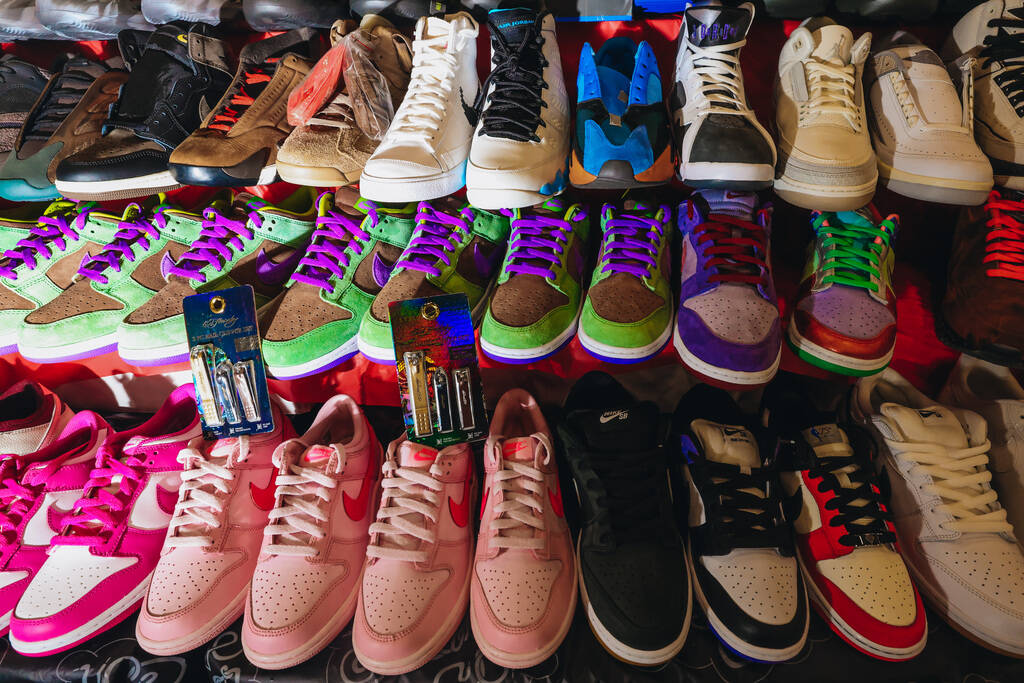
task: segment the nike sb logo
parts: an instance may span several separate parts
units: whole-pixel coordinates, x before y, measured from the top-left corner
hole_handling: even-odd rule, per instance
[[[629,410],[618,410],[616,411],[611,411],[603,413],[599,418],[600,424],[605,424],[613,420],[627,420],[629,415]]]

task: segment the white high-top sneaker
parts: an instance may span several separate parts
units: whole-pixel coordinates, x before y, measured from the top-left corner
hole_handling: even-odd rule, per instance
[[[472,109],[479,87],[476,65],[476,42],[479,31],[478,23],[465,11],[444,17],[421,17],[417,23],[413,48],[413,65],[408,90],[384,138],[363,169],[360,181],[360,192],[366,199],[385,202],[430,200],[448,195],[463,187],[473,131]]]
[[[518,208],[540,203],[562,191],[568,182],[569,126],[569,110],[553,16],[549,13],[525,8],[491,10],[488,19],[492,51],[492,71],[486,82],[486,98],[473,140],[466,180],[468,201],[473,205],[485,209]]]
[[[895,192],[921,200],[952,204],[977,205],[985,202],[993,184],[991,165],[975,141],[973,133],[973,112],[961,106],[961,101],[970,102],[973,95],[971,69],[974,59],[965,60],[959,78],[962,92],[957,91],[939,56],[906,31],[898,31],[875,44],[866,68],[865,86],[868,90],[869,122],[882,183]]]
[[[978,59],[974,69],[974,97],[975,133],[978,143],[991,160],[997,185],[1019,190],[1024,189],[1024,82],[1024,49],[1021,35],[1024,31],[1024,0],[987,0],[969,11],[955,26],[943,49],[942,58],[949,63],[969,56]]]
[[[990,446],[985,419],[975,412],[937,405],[892,369],[860,380],[851,393],[850,416],[867,425],[876,438],[882,489],[891,489],[890,505],[901,550],[920,593],[945,620],[986,648],[1016,657],[1024,657],[1024,553],[992,486],[988,466]]]

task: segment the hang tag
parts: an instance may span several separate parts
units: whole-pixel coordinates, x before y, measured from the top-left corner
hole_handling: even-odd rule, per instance
[[[260,342],[253,288],[248,285],[185,297],[182,302],[189,348],[189,356],[205,437],[210,440],[274,431],[274,423]]]

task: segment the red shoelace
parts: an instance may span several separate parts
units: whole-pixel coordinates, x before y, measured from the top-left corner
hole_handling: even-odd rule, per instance
[[[763,227],[757,224],[724,214],[709,214],[707,221],[697,226],[695,232],[698,236],[698,245],[711,240],[712,244],[704,252],[708,259],[704,267],[709,268],[718,267],[718,273],[710,276],[708,282],[734,282],[757,285],[764,281],[767,270],[766,260],[768,247],[768,236]]]
[[[265,86],[272,78],[272,69],[268,70],[268,65],[275,64],[281,60],[277,58],[268,58],[264,63],[254,67],[245,73],[245,81],[231,99],[229,103],[232,106],[225,106],[222,111],[215,116],[209,127],[227,133],[243,114],[248,107],[252,105]],[[258,86],[251,95],[246,89],[246,86]]]
[[[989,217],[987,222],[988,232],[986,236],[986,254],[982,263],[991,264],[986,271],[987,276],[1019,280],[1024,280],[1024,223],[1020,218],[1024,211],[1024,201],[1014,200],[1003,198],[998,191],[993,189],[984,208]]]

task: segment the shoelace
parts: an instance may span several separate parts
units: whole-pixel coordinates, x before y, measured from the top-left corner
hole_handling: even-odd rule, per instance
[[[64,214],[40,217],[37,225],[29,230],[30,236],[19,241],[14,249],[6,251],[3,255],[5,260],[0,265],[0,276],[13,281],[17,280],[19,268],[23,266],[29,271],[36,269],[41,263],[49,261],[57,255],[68,250],[70,244],[83,238],[78,234],[84,227],[91,209],[85,209],[78,213],[70,223]]]
[[[136,262],[135,245],[141,245],[143,255],[147,253],[155,243],[159,241],[167,222],[164,212],[167,207],[159,207],[150,220],[141,215],[134,220],[120,222],[112,241],[103,247],[99,253],[82,263],[77,272],[84,277],[105,285],[109,278],[103,273],[108,267],[119,273],[125,261]]]
[[[540,137],[535,133],[538,127],[547,127],[541,119],[541,109],[548,106],[542,99],[542,91],[550,86],[544,81],[543,71],[547,64],[542,52],[544,41],[540,25],[541,17],[525,31],[522,40],[515,46],[508,43],[499,29],[494,27],[497,20],[492,17],[489,22],[492,27],[490,33],[493,52],[492,60],[496,64],[480,88],[473,109],[482,115],[482,135],[496,135],[522,141],[540,142]],[[495,89],[488,96],[492,84]]]
[[[518,273],[535,275],[554,281],[557,275],[554,269],[560,265],[564,266],[568,254],[566,248],[573,229],[569,221],[550,216],[530,215],[513,218],[504,273],[510,275]],[[504,215],[514,216],[514,212],[503,210]]]
[[[443,485],[438,478],[443,473],[435,460],[427,472],[415,468],[402,467],[392,460],[387,460],[383,467],[383,496],[376,520],[370,527],[369,534],[378,538],[367,547],[367,557],[412,562],[422,562],[427,559],[428,551],[414,549],[420,541],[432,544],[435,540],[436,532],[407,518],[411,515],[421,515],[436,524],[438,520]]]
[[[514,548],[539,549],[545,547],[544,539],[533,534],[531,530],[544,531],[544,473],[532,465],[525,462],[507,460],[502,456],[502,443],[492,436],[485,446],[500,467],[492,479],[503,500],[494,507],[495,516],[490,527],[496,531],[492,544],[496,548]],[[541,444],[545,451],[544,464],[550,463],[553,448],[548,435],[541,433],[535,433],[530,436]]]
[[[454,36],[440,36],[435,38],[417,40],[413,44],[413,66],[406,96],[388,132],[398,140],[406,140],[426,144],[445,120],[446,102],[455,82],[456,57],[446,51],[450,39],[458,39]]]
[[[231,483],[236,477],[235,471],[226,466],[232,452],[225,448],[222,452],[226,453],[222,463],[212,460],[212,452],[208,455],[195,448],[184,448],[177,454],[177,461],[184,466],[181,476],[182,483],[178,503],[169,524],[168,536],[164,547],[207,546],[213,543],[211,536],[202,532],[221,527],[226,493],[230,493]],[[247,436],[242,435],[234,448],[238,449],[237,462],[245,461],[248,451]]]
[[[882,253],[890,244],[896,229],[895,217],[891,216],[876,226],[866,219],[858,215],[854,222],[842,222],[836,216],[834,222],[825,213],[813,217],[812,225],[821,242],[822,255],[819,269],[827,272],[822,279],[822,283],[833,283],[860,288],[880,294],[881,265]]]
[[[1016,200],[1002,197],[999,192],[994,190],[990,194],[984,209],[988,215],[984,263],[990,264],[985,272],[988,276],[1019,280],[1024,280],[1024,200]]]
[[[363,251],[371,238],[370,234],[361,228],[360,222],[338,211],[328,210],[327,215],[318,218],[311,242],[292,277],[296,281],[306,283],[331,293],[335,291],[334,278],[341,279],[350,263],[350,254],[362,255]],[[369,217],[375,227],[379,219],[376,208],[367,204]]]
[[[785,544],[788,530],[779,514],[779,502],[773,481],[774,473],[767,467],[750,468],[749,472],[736,465],[708,460],[705,466],[712,489],[706,496],[702,491],[702,498],[716,508],[715,515],[717,530],[729,546],[752,548],[776,547]]]
[[[53,87],[47,94],[46,98],[36,116],[32,117],[25,129],[25,139],[44,140],[50,137],[76,106],[84,93],[96,78],[83,69],[92,63],[83,59],[70,59],[64,66]]]
[[[984,46],[978,54],[982,60],[981,69],[986,69],[995,61],[999,61],[1005,69],[993,79],[1001,89],[1019,116],[1024,116],[1024,17],[1011,19],[1007,18],[995,18],[988,21],[987,27],[1000,29],[997,33],[986,36],[983,42]],[[1019,32],[1012,34],[1003,29],[1012,29]]]
[[[666,477],[666,463],[664,451],[660,448],[639,451],[586,451],[582,454],[603,484],[606,495],[598,502],[604,509],[598,513],[598,521],[608,526],[617,544],[640,541],[657,540],[665,535],[665,523],[661,516],[659,483]]]
[[[933,509],[952,515],[954,520],[940,524],[943,529],[955,532],[1012,533],[1012,527],[1006,519],[1006,510],[997,506],[998,493],[989,486],[992,476],[987,467],[990,444],[988,440],[977,446],[965,448],[949,448],[938,444],[922,443],[906,443],[885,438],[885,443],[898,458],[911,462],[915,468],[931,477],[932,482],[923,486],[924,492],[938,497],[943,501]]]
[[[748,109],[743,93],[742,76],[738,51],[747,43],[745,38],[737,43],[727,45],[704,47],[689,42],[689,48],[693,54],[693,73],[700,78],[700,92],[708,103],[711,109],[722,109],[730,111],[744,111]]]
[[[248,221],[259,227],[262,223],[262,218],[258,211],[249,211],[247,221],[229,219],[213,209],[206,210],[200,236],[186,252],[178,259],[177,263],[168,269],[169,273],[200,282],[206,282],[207,276],[201,270],[210,265],[219,273],[234,259],[237,251],[242,251],[245,247],[244,240],[252,240],[255,234],[248,226]]]
[[[916,126],[920,120],[920,115],[918,106],[915,97],[910,91],[906,80],[901,73],[893,72],[888,76],[902,111],[910,126]]]
[[[98,545],[104,542],[103,535],[116,529],[122,515],[126,510],[135,488],[143,479],[145,463],[134,456],[126,456],[122,462],[106,446],[101,446],[97,458],[97,467],[91,471],[82,496],[74,505],[70,515],[64,519],[60,535],[54,538],[54,543],[74,545]]]
[[[293,463],[288,468],[289,474],[277,474],[276,504],[269,514],[269,523],[263,534],[271,540],[263,549],[272,554],[313,557],[318,554],[313,544],[327,535],[324,526],[329,518],[325,508],[331,497],[331,491],[337,487],[337,481],[318,469]],[[282,453],[274,453],[273,464],[280,469],[282,465]]]
[[[416,227],[408,245],[395,265],[396,270],[400,268],[419,271],[435,276],[441,275],[441,271],[437,264],[440,260],[446,265],[451,266],[451,255],[456,246],[471,238],[470,226],[474,219],[472,211],[468,206],[455,215],[435,209],[427,202],[420,202],[416,218]]]
[[[208,127],[225,133],[229,132],[233,126],[262,92],[266,85],[272,78],[272,69],[268,71],[268,65],[278,63],[281,58],[268,58],[265,62],[259,65],[255,65],[246,71],[243,82],[229,101],[230,106],[225,105],[221,111],[216,114]],[[254,86],[247,90],[247,86]]]
[[[697,226],[695,230],[698,245],[711,241],[704,251],[704,255],[709,257],[705,264],[706,269],[717,268],[718,272],[709,276],[708,282],[727,282],[757,285],[768,284],[768,268],[766,260],[768,249],[768,237],[764,228],[759,224],[724,214],[710,214],[705,222]]]
[[[3,534],[3,544],[9,544],[15,540],[9,535],[15,532],[24,515],[34,504],[37,494],[37,487],[28,487],[19,481],[21,470],[17,456],[9,455],[3,457],[0,461],[0,534]]]
[[[856,71],[854,65],[820,61],[811,56],[804,61],[809,89],[809,99],[800,106],[800,119],[823,114],[837,114],[845,118],[853,132],[860,132],[861,126],[858,107],[855,101],[856,95]]]
[[[601,273],[628,273],[641,278],[649,278],[658,267],[657,258],[664,235],[664,222],[656,218],[649,218],[621,211],[613,218],[606,221],[599,263]]]

